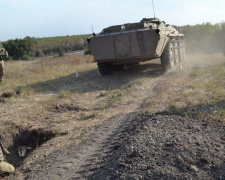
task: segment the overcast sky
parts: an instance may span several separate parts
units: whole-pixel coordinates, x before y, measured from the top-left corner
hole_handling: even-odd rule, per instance
[[[0,0],[0,24],[0,40],[4,41],[9,39],[22,38],[26,36],[39,37],[45,37],[71,35],[91,33],[91,24],[94,28],[94,32],[100,32],[104,27],[131,22],[138,22],[144,17],[148,18],[153,16],[152,0]],[[154,0],[156,17],[157,17],[169,24],[179,25],[189,25],[200,24],[204,22],[218,23],[225,20],[225,0]]]

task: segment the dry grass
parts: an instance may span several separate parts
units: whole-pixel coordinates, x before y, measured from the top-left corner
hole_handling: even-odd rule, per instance
[[[33,119],[34,121],[41,122],[47,117],[47,124],[61,123],[66,121],[85,119],[97,119],[103,115],[107,119],[104,113],[105,110],[116,109],[121,103],[128,104],[134,102],[135,96],[142,96],[142,89],[149,86],[147,82],[151,82],[154,87],[154,93],[142,99],[145,112],[155,112],[169,109],[184,115],[196,114],[201,117],[212,116],[224,118],[224,110],[225,87],[224,78],[225,74],[224,65],[224,58],[221,54],[211,55],[201,55],[190,55],[187,59],[184,71],[180,72],[172,72],[167,74],[161,75],[155,70],[151,70],[151,66],[147,64],[142,66],[137,67],[138,71],[127,69],[125,74],[121,73],[112,76],[102,77],[98,72],[92,56],[85,56],[79,55],[30,61],[26,62],[20,61],[6,62],[6,80],[0,87],[0,93],[15,91],[17,89],[21,89],[21,96],[15,97],[6,100],[6,104],[0,104],[5,108],[11,108],[22,107],[17,111],[10,110],[5,116],[5,120],[9,119],[10,115],[21,122],[22,117],[24,122],[29,119]],[[56,105],[60,102],[75,103],[82,109],[87,109],[78,113],[68,112],[57,115],[48,112],[45,107],[49,101],[55,103]],[[153,60],[154,68],[158,65]],[[24,115],[19,114],[23,108]],[[48,122],[48,117],[52,117],[50,122]],[[76,72],[80,74],[76,78]],[[26,122],[26,124],[32,124],[32,122]],[[108,116],[114,113],[110,112]],[[37,108],[33,109],[34,105]]]
[[[221,120],[225,121],[225,80],[225,58],[220,54],[214,54],[210,55],[189,55],[186,62],[185,69],[179,77],[172,73],[166,76],[169,77],[166,82],[162,85],[158,87],[159,89],[155,96],[150,101],[147,97],[145,101],[146,107],[146,111],[159,111],[164,109],[168,109],[172,112],[180,115],[189,116],[195,116],[205,119],[210,119]],[[164,105],[162,106],[158,106],[156,100],[157,102],[160,98]]]
[[[76,56],[67,56],[58,58],[40,59],[32,61],[16,61],[6,62],[5,77],[6,78],[4,83],[0,85],[0,94],[7,92],[14,92],[18,89],[22,90],[20,96],[14,96],[9,99],[5,99],[5,103],[0,103],[0,112],[1,114],[0,123],[12,122],[19,126],[38,128],[49,128],[58,131],[69,131],[76,127],[82,130],[95,124],[102,123],[116,113],[123,111],[122,109],[115,110],[121,101],[125,99],[126,95],[137,83],[134,77],[128,74],[123,77],[119,74],[115,76],[102,77],[99,73],[97,69],[96,63],[92,63],[94,57],[90,56],[74,55]],[[75,77],[77,72],[79,73],[79,77]],[[104,93],[104,97],[100,95]],[[81,121],[85,119],[85,123]]]
[[[77,103],[81,97],[79,93],[72,93],[70,89],[81,88],[80,93],[84,90],[78,85],[82,84],[84,79],[86,79],[87,75],[93,71],[97,73],[96,69],[96,65],[93,61],[93,56],[88,56],[76,55],[74,56],[67,56],[58,58],[40,59],[32,61],[14,61],[6,62],[5,75],[5,81],[0,86],[0,94],[8,92],[14,92],[18,89],[20,89],[20,95],[16,95],[8,99],[4,99],[4,102],[0,103],[0,111],[1,115],[0,120],[0,124],[4,124],[8,122],[11,122],[20,127],[45,128],[55,129],[57,131],[66,131],[70,128],[61,125],[66,122],[72,122],[73,124],[75,119],[80,119],[81,113],[76,113],[72,110],[67,112],[65,108],[65,113],[57,113],[49,111],[49,107],[55,106],[59,104],[59,102],[71,104],[73,101]],[[79,76],[77,79],[75,73],[79,71]]]
[[[87,63],[91,63],[94,61],[92,56],[75,55],[77,56],[68,56],[53,58],[37,60],[29,61],[28,62],[22,61],[10,61],[5,63],[5,81],[1,84],[0,93],[12,91],[19,87],[24,87],[28,86],[32,84],[43,82],[55,79],[73,74],[76,72],[82,73],[95,68],[95,64],[86,65]]]

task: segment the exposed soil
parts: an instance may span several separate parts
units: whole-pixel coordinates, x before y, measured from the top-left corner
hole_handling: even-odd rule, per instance
[[[111,156],[102,160],[105,162],[103,167],[99,169],[88,178],[91,179],[170,179],[225,179],[225,159],[224,155],[225,135],[224,125],[221,123],[207,122],[197,119],[185,118],[175,115],[171,115],[166,112],[155,115],[140,115],[135,118],[135,122],[140,119],[139,125],[134,129],[127,131],[130,137],[122,139],[117,148],[113,151]],[[113,140],[116,139],[112,137]]]
[[[4,144],[13,153],[8,158],[9,162],[16,166],[16,173],[10,176],[6,176],[5,179],[106,179],[205,179],[225,179],[225,126],[222,120],[215,121],[197,118],[194,113],[192,117],[186,117],[176,111],[170,111],[165,94],[170,93],[172,97],[182,88],[187,87],[183,83],[185,78],[191,73],[187,70],[171,72],[167,74],[163,74],[158,62],[153,61],[153,65],[145,64],[127,69],[123,72],[116,73],[109,78],[100,76],[98,72],[85,77],[84,81],[89,84],[84,84],[85,90],[76,91],[67,99],[56,100],[51,94],[37,95],[33,98],[19,99],[14,105],[7,102],[1,103],[7,111],[2,111],[1,132]],[[31,146],[32,150],[27,154],[26,158],[19,160],[16,151],[18,145]],[[14,117],[17,123],[8,123]],[[94,81],[94,85],[89,83],[90,79]],[[131,83],[125,81],[137,79]],[[148,103],[148,111],[144,110]],[[138,68],[135,73],[133,68]],[[18,123],[20,119],[23,123]],[[17,106],[19,110],[15,110]]]
[[[206,122],[200,119],[186,118],[170,114],[166,112],[162,112],[154,115],[147,115],[130,113],[126,115],[118,115],[110,120],[102,126],[95,128],[93,133],[89,139],[76,146],[63,147],[58,151],[51,154],[43,161],[37,161],[38,164],[42,166],[41,170],[31,168],[33,173],[28,173],[26,179],[103,179],[189,179],[225,179],[225,159],[224,155],[225,137],[225,126],[220,122]]]

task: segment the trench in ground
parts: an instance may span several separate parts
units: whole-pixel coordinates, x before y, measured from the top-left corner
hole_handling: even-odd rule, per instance
[[[13,138],[13,142],[12,146],[8,148],[8,149],[10,153],[11,154],[6,157],[6,161],[10,163],[16,168],[18,168],[23,162],[30,153],[39,147],[46,142],[50,140],[55,137],[56,137],[57,133],[54,133],[56,132],[50,130],[36,129],[30,130],[26,129],[24,130],[20,130],[18,134]],[[21,146],[29,147],[32,149],[27,149],[26,153],[24,157],[19,157],[18,152],[18,147]]]

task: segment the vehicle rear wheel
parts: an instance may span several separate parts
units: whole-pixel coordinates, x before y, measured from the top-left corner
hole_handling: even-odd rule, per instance
[[[99,71],[102,75],[109,75],[113,73],[113,66],[111,64],[104,62],[99,62],[97,63]]]
[[[174,48],[173,44],[170,40],[166,45],[162,55],[161,58],[161,64],[164,71],[167,71],[173,68],[174,68],[175,64]]]
[[[113,70],[116,71],[123,71],[124,69],[124,64],[115,64],[117,65],[113,65]]]

